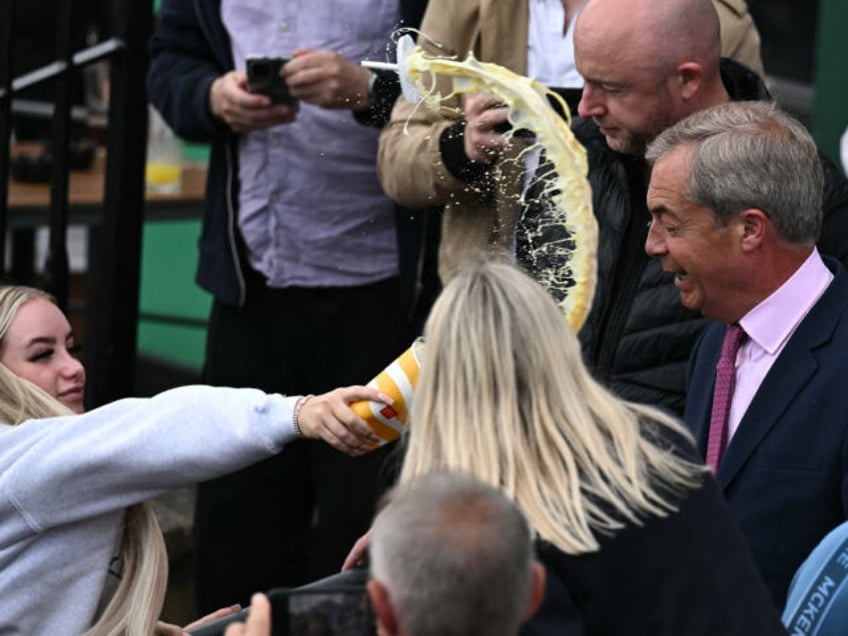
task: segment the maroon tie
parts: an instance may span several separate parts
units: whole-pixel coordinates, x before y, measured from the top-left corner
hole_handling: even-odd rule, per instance
[[[728,417],[735,381],[735,365],[736,357],[745,334],[743,328],[737,324],[728,325],[722,346],[721,355],[717,366],[706,458],[706,462],[713,474],[716,472],[727,442],[728,425]]]

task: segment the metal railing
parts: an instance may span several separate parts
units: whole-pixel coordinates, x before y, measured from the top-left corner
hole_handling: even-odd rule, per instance
[[[113,0],[110,38],[82,51],[72,51],[74,0],[57,0],[51,4],[56,15],[56,61],[17,78],[12,77],[15,28],[15,0],[0,0],[0,272],[7,282],[5,245],[8,228],[8,186],[10,171],[10,144],[16,94],[29,87],[48,82],[53,86],[54,101],[48,111],[52,118],[52,163],[49,212],[49,246],[43,286],[56,297],[61,308],[67,310],[70,284],[67,248],[67,232],[70,211],[68,191],[72,100],[76,70],[105,59],[109,64],[109,95],[107,119],[104,193],[101,221],[92,227],[90,257],[86,274],[84,314],[84,362],[88,375],[86,403],[90,408],[132,393],[134,383],[142,224],[144,212],[144,173],[148,112],[145,80],[148,66],[147,43],[153,27],[153,3],[130,0]]]

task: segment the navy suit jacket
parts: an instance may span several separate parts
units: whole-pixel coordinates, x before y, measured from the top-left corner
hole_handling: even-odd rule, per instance
[[[825,258],[826,265],[836,274],[833,281],[796,330],[763,381],[722,458],[716,478],[751,548],[756,562],[778,606],[783,607],[792,575],[811,551],[829,531],[848,518],[848,296],[848,274],[836,260]],[[700,454],[705,456],[716,367],[726,326],[714,323],[704,332],[693,351],[689,366],[685,420],[694,434]]]

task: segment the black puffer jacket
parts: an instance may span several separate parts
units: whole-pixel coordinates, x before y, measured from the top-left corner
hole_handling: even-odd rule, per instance
[[[682,415],[684,405],[684,372],[690,351],[707,321],[682,305],[670,274],[664,273],[659,261],[649,258],[644,250],[649,216],[646,204],[647,169],[642,159],[618,154],[611,150],[593,122],[584,120],[575,124],[575,133],[587,149],[589,160],[589,178],[593,193],[593,208],[599,224],[597,285],[592,309],[579,335],[585,359],[597,379],[621,397],[638,402],[659,405]]]
[[[684,374],[690,351],[707,321],[683,307],[670,275],[663,272],[659,262],[648,257],[644,250],[649,215],[646,204],[648,172],[643,159],[619,154],[611,150],[593,121],[577,119],[572,130],[587,150],[594,211],[599,223],[598,282],[591,312],[579,335],[585,359],[597,379],[623,398],[642,403],[658,405],[682,415],[684,403]],[[833,162],[822,156],[825,173],[824,221],[819,250],[848,264],[848,182]],[[517,258],[531,271],[547,265],[538,259],[538,247],[552,238],[532,216],[542,209],[531,204],[523,211],[516,233]],[[754,72],[726,58],[722,63],[722,79],[733,100],[767,100],[772,98]],[[532,260],[527,255],[535,250]]]

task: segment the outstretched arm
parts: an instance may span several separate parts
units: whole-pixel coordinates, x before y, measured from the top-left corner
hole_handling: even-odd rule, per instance
[[[228,474],[280,452],[285,444],[298,438],[293,415],[298,398],[264,393],[258,390],[202,386],[188,386],[170,390],[148,399],[130,398],[108,404],[83,414],[29,421],[2,430],[3,444],[0,448],[0,511],[10,513],[10,530],[26,533],[125,508],[173,489]],[[389,398],[369,387],[347,387],[313,398],[302,405],[298,424],[303,435],[328,442],[335,447],[358,456],[371,447],[374,432],[349,408],[350,403],[362,399],[390,402]]]
[[[380,440],[363,419],[358,416],[349,406],[354,402],[368,400],[390,404],[392,399],[374,388],[359,386],[344,387],[313,398],[301,398],[294,411],[298,412],[297,425],[303,435],[310,438],[323,440],[338,450],[354,456],[358,456],[372,449]]]

